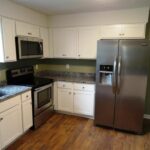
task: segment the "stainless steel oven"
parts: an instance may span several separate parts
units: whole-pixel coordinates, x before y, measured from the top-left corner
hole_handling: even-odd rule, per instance
[[[34,37],[18,36],[16,37],[16,41],[17,55],[18,59],[22,59],[35,58],[39,58],[43,56],[43,40],[39,38]]]
[[[43,86],[36,89],[34,89],[34,114],[35,116],[39,114],[45,110],[52,105],[53,105],[52,94],[52,84],[48,84],[48,85]]]

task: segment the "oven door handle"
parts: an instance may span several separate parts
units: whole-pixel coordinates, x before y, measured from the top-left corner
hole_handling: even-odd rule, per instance
[[[52,84],[48,84],[48,85],[43,86],[39,88],[34,89],[34,91],[38,92],[39,91],[52,87]]]

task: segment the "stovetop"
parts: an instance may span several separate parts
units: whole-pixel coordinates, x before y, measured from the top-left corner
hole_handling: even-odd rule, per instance
[[[6,74],[7,76],[7,84],[16,85],[22,85],[32,87],[32,89],[33,89],[49,84],[53,82],[53,79],[41,78],[34,76],[34,70],[32,66],[28,66],[30,67],[24,67],[15,69],[7,70]]]
[[[22,82],[16,84],[32,87],[34,89],[48,84],[53,83],[53,80],[51,79],[41,78],[37,77],[33,77],[31,80],[25,81],[21,83]]]

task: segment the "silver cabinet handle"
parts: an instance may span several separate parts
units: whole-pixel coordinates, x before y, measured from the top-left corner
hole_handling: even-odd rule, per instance
[[[115,58],[113,66],[113,70],[112,79],[112,90],[114,94],[116,91],[116,68],[117,62],[117,58]]]
[[[75,95],[77,93],[72,93]]]
[[[2,119],[4,118],[0,118],[0,121],[4,120]]]
[[[121,56],[119,56],[118,61],[118,66],[117,79],[117,93],[119,93],[120,89],[121,75]]]

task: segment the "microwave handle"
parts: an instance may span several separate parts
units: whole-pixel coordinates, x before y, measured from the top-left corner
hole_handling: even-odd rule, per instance
[[[40,50],[41,53],[43,53],[43,43],[41,42],[39,42]]]

